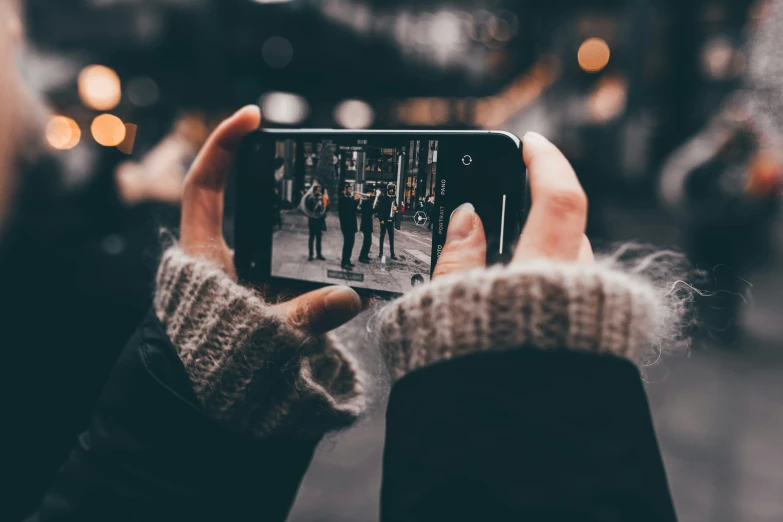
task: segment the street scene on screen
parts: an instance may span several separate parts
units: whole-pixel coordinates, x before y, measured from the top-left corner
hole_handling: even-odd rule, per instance
[[[272,249],[272,276],[351,286],[376,290],[402,293],[430,279],[434,193],[437,171],[437,141],[421,141],[407,140],[368,144],[359,140],[348,144],[324,140],[285,140],[277,143],[275,221]]]

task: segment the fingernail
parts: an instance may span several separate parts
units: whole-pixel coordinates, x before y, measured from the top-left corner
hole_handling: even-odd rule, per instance
[[[251,110],[258,115],[259,119],[261,116],[261,110],[259,106],[254,104],[250,104],[243,107],[234,113],[234,116],[236,116],[245,112],[245,111],[249,111]]]
[[[338,309],[349,310],[354,313],[356,313],[360,311],[362,307],[361,297],[351,288],[344,286],[338,286],[331,289],[324,297],[324,303],[328,309]]]
[[[238,113],[239,112],[244,111],[250,109],[260,113],[261,110],[259,106],[255,104],[249,104],[239,109]]]
[[[466,238],[470,235],[474,228],[476,215],[474,206],[470,203],[464,203],[455,209],[450,216],[447,235],[447,239],[462,239]]]
[[[523,144],[529,144],[531,145],[547,143],[550,141],[542,135],[533,131],[527,131],[522,138]]]

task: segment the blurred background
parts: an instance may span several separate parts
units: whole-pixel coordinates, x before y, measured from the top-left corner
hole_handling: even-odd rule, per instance
[[[549,137],[571,160],[591,200],[588,234],[600,250],[630,239],[683,251],[701,272],[697,284],[707,295],[697,300],[698,318],[691,353],[668,359],[648,371],[648,388],[676,504],[682,521],[783,521],[783,414],[783,304],[782,225],[779,209],[783,146],[763,71],[775,67],[783,37],[775,40],[774,22],[783,22],[777,1],[749,0],[581,0],[527,1],[479,0],[26,0],[28,43],[21,64],[27,82],[49,105],[43,155],[27,163],[0,255],[0,290],[8,309],[3,311],[17,367],[36,368],[40,389],[29,391],[36,415],[16,411],[40,438],[20,440],[9,465],[26,493],[13,500],[11,512],[24,513],[66,456],[124,342],[149,307],[162,227],[176,230],[182,177],[211,127],[242,104],[259,103],[267,126],[346,128],[502,129],[521,135],[532,129]],[[323,444],[291,514],[291,521],[376,521],[384,417],[380,412],[364,424]],[[358,320],[344,331],[362,349],[366,331]],[[9,377],[12,389],[29,389],[29,373]]]

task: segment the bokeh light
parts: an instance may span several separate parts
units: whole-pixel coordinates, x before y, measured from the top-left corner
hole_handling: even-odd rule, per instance
[[[724,80],[732,74],[732,62],[735,50],[730,40],[724,36],[719,36],[713,38],[706,42],[701,51],[701,56],[702,68],[705,74],[709,77],[718,80]]]
[[[335,109],[334,114],[335,121],[342,127],[352,129],[357,129],[368,128],[374,120],[374,111],[366,102],[354,99],[342,101]]]
[[[121,83],[118,74],[112,69],[108,67],[100,65],[90,65],[82,70],[78,78],[78,89],[80,98],[85,106],[96,110],[105,111],[115,108],[119,103],[121,99]]]
[[[423,126],[442,125],[449,121],[450,115],[449,101],[442,98],[412,98],[402,101],[395,106],[395,117],[400,121],[408,125]]]
[[[441,11],[434,14],[429,20],[428,26],[429,30],[427,35],[433,46],[437,47],[441,46],[449,48],[459,46],[464,37],[463,24],[462,20],[456,15],[449,11]]]
[[[264,60],[271,68],[280,69],[286,67],[291,61],[293,57],[293,48],[290,42],[285,38],[279,36],[275,36],[266,40],[262,47],[262,56]]]
[[[271,92],[262,96],[260,103],[261,110],[265,119],[272,122],[284,124],[295,124],[299,123],[305,119],[309,112],[309,106],[306,100],[300,96],[291,93],[281,92]]]
[[[621,115],[625,108],[627,97],[627,82],[624,78],[618,77],[607,77],[598,82],[594,91],[587,99],[585,108],[588,119],[594,122],[602,123],[610,121]]]
[[[50,146],[58,150],[69,150],[75,147],[80,141],[81,135],[81,131],[78,125],[73,119],[63,116],[58,115],[51,118],[48,123],[45,131],[46,139]]]
[[[128,100],[137,107],[148,107],[153,105],[159,100],[159,89],[157,83],[151,78],[144,76],[131,79],[127,85],[127,92]]]
[[[111,147],[119,145],[125,139],[126,133],[126,128],[121,119],[116,116],[109,114],[103,114],[96,117],[91,124],[91,130],[93,137],[97,143],[104,146]]]
[[[470,38],[476,41],[485,43],[490,40],[489,28],[493,19],[493,14],[485,9],[480,9],[469,15],[469,23],[467,27],[467,33]]]
[[[542,55],[536,63],[512,82],[495,96],[478,100],[474,104],[473,116],[471,123],[486,129],[505,128],[509,120],[533,104],[559,77],[561,73],[561,64],[555,55]]]
[[[783,159],[778,151],[761,148],[751,161],[748,170],[748,177],[746,185],[746,191],[757,197],[764,197],[774,193],[780,190],[783,183]]]
[[[589,38],[582,43],[578,51],[578,62],[580,67],[587,72],[597,72],[605,68],[609,61],[610,57],[610,49],[607,43],[603,40],[599,38]]]
[[[506,42],[513,38],[517,34],[519,22],[516,14],[507,10],[499,13],[491,18],[488,25],[489,35],[494,39],[500,42]]]

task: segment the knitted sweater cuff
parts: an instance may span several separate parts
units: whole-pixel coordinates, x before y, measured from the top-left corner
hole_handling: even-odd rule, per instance
[[[345,427],[353,423],[364,410],[363,376],[355,360],[333,337],[311,337],[278,315],[257,293],[236,283],[220,269],[205,260],[192,258],[174,246],[164,253],[158,272],[154,305],[156,313],[178,353],[192,381],[196,395],[208,416],[252,437],[285,436],[318,437],[331,430]]]
[[[543,261],[505,267],[495,267],[442,277],[407,294],[382,311],[380,319],[381,335],[386,345],[385,355],[394,376],[399,377],[416,368],[441,360],[478,351],[533,347],[541,349],[569,349],[609,353],[638,361],[656,328],[658,303],[654,287],[631,276],[599,264],[556,264]]]

